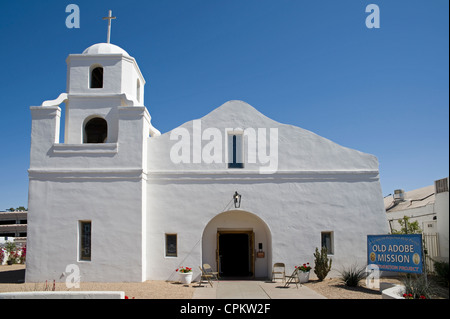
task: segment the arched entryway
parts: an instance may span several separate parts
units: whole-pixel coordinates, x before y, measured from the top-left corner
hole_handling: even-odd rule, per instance
[[[240,278],[244,279],[257,278],[268,278],[272,255],[271,250],[271,235],[269,227],[261,218],[254,214],[246,211],[238,210],[232,210],[220,214],[211,219],[204,229],[202,240],[202,263],[206,263],[211,265],[213,269],[218,270],[222,278]]]

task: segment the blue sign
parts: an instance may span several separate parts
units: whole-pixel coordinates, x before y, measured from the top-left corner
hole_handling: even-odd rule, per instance
[[[380,270],[413,273],[422,273],[422,266],[423,262],[422,257],[422,234],[407,234],[405,235],[367,235],[367,242],[368,265],[373,264],[377,265]]]

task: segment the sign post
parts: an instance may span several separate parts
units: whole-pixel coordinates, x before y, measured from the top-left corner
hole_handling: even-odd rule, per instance
[[[407,234],[405,235],[367,235],[367,251],[368,265],[374,264],[381,270],[388,271],[412,273],[417,273],[419,274],[423,272],[422,234]]]

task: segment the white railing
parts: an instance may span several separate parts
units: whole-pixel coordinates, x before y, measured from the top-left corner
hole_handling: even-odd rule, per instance
[[[427,268],[427,272],[434,272],[434,261],[436,257],[440,257],[439,246],[439,238],[437,233],[433,234],[423,234],[423,238],[425,254],[425,263]]]

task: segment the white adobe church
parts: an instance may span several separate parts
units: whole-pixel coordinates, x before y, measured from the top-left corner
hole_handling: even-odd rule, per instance
[[[67,91],[56,99],[31,108],[32,122],[29,181],[29,205],[26,282],[65,281],[67,265],[78,265],[82,281],[107,282],[161,280],[172,278],[178,265],[192,267],[196,278],[199,274],[198,266],[208,263],[224,277],[270,278],[273,262],[284,262],[289,273],[297,265],[308,262],[313,266],[315,247],[327,246],[335,270],[358,261],[363,266],[366,262],[366,235],[371,234],[386,234],[388,229],[379,179],[378,161],[375,156],[344,147],[304,129],[271,120],[243,101],[228,101],[200,119],[190,121],[162,135],[153,125],[149,111],[144,105],[145,81],[134,58],[121,48],[110,43],[98,43],[89,47],[81,54],[70,54],[67,59]],[[65,102],[65,123],[60,123],[61,107]],[[64,126],[64,143],[59,142],[60,126]]]

